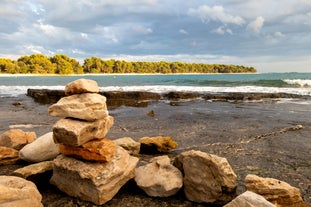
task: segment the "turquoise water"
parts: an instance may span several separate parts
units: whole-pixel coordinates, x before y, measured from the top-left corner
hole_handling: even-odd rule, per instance
[[[311,87],[311,73],[267,73],[265,74],[194,74],[186,75],[188,74],[178,75],[97,75],[69,76],[18,76],[0,77],[0,85],[13,86],[45,86],[65,85],[70,82],[79,78],[86,78],[94,80],[98,82],[99,86],[131,86],[138,85],[136,86],[151,85],[164,85],[197,86],[241,86],[245,85],[264,86],[289,87],[305,87],[303,86]],[[296,81],[296,83],[290,82],[291,81]]]
[[[80,78],[84,78],[96,80],[101,90],[144,91],[153,91],[157,92],[178,91],[213,92],[270,92],[274,93],[281,92],[307,95],[311,95],[311,73],[266,73],[262,74],[191,74],[159,75],[102,75],[56,76],[21,76],[17,75],[5,76],[0,76],[0,96],[12,95],[12,96],[26,93],[28,88],[38,88],[63,89],[66,84]]]

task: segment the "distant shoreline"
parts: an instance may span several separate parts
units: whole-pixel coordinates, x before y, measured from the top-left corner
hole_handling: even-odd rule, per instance
[[[75,74],[65,74],[67,75],[61,74],[63,75],[57,74],[10,74],[0,73],[0,77],[12,77],[17,76],[15,77],[32,76],[36,76],[40,77],[40,76],[44,77],[53,76],[62,77],[62,76],[66,77],[75,76],[129,76],[148,75],[220,75],[224,74],[231,75],[240,75],[244,74],[248,75],[248,74],[252,75],[257,74],[282,74],[283,72],[273,72],[265,73],[256,72],[254,73],[95,73]],[[284,72],[284,75],[285,74],[289,74],[296,73],[298,72]],[[304,73],[299,73],[302,74],[310,74],[311,72],[302,72]]]
[[[129,76],[134,75],[132,76],[145,75],[212,75],[231,74],[259,74],[257,73],[164,73],[166,74],[162,73],[90,73],[88,74],[69,74],[65,75],[53,74],[0,74],[0,77],[4,77],[25,76],[39,76],[37,77],[44,76],[65,76],[63,77],[70,76]]]

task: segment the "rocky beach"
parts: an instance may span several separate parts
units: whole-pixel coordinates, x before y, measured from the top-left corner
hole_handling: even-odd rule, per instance
[[[130,137],[136,141],[145,136],[170,136],[178,143],[178,147],[166,154],[173,160],[182,153],[192,150],[196,150],[226,158],[237,176],[237,194],[245,193],[245,179],[248,174],[253,174],[263,177],[274,178],[286,182],[300,190],[303,199],[306,203],[311,203],[311,156],[310,152],[311,146],[311,106],[282,100],[286,98],[299,98],[297,97],[287,97],[283,94],[273,94],[269,96],[265,94],[227,94],[208,96],[203,97],[196,94],[172,94],[161,96],[152,94],[131,96],[123,94],[116,95],[112,93],[103,93],[107,98],[109,114],[114,117],[114,124],[110,129],[106,137],[112,140],[124,137]],[[35,101],[38,95],[0,98],[0,134],[12,128],[20,129],[31,132],[35,132],[38,137],[52,131],[54,125],[60,118],[49,116],[47,112],[51,104],[63,96],[63,91],[56,92],[55,99],[48,101],[43,96],[48,93],[41,93],[41,103]],[[184,194],[181,190],[176,194],[166,198],[160,198],[150,197],[135,185],[135,181],[129,180],[114,197],[102,206],[207,206],[186,199]],[[94,204],[77,198],[70,197],[48,182],[52,174],[47,174],[44,179],[33,178],[42,196],[42,203],[46,206],[94,206]],[[0,165],[0,175],[11,175],[13,171],[28,164],[22,160],[14,165]],[[148,163],[150,159],[163,154],[149,154],[138,154],[141,163]]]

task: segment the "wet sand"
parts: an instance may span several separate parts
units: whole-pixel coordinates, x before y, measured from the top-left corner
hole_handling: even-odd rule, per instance
[[[152,102],[144,107],[109,107],[109,112],[115,119],[115,124],[107,135],[111,140],[123,137],[131,137],[136,140],[144,136],[164,135],[173,137],[180,146],[168,155],[172,158],[182,151],[195,149],[227,158],[233,169],[238,176],[238,186],[237,193],[239,194],[245,191],[243,184],[245,176],[250,173],[265,177],[272,177],[287,182],[301,190],[304,200],[311,204],[311,105],[288,103],[280,103],[269,100],[262,102],[214,102],[203,100],[181,101],[174,102],[160,100]],[[0,134],[12,127],[20,128],[26,131],[35,131],[38,137],[51,131],[53,125],[59,118],[47,116],[47,109],[49,105],[35,103],[32,98],[25,96],[13,98],[0,98]],[[121,189],[119,193],[110,201],[102,206],[205,206],[201,204],[196,204],[185,200],[182,192],[175,196],[168,198],[150,198],[135,186],[135,182],[131,181]],[[47,182],[39,188],[43,196],[43,202],[45,206],[92,206],[94,205],[65,195]],[[0,174],[8,174],[20,165],[0,166]],[[148,160],[152,155],[142,155],[141,160]],[[303,125],[302,129],[294,130],[295,125]],[[152,109],[154,112],[154,116],[147,115]]]

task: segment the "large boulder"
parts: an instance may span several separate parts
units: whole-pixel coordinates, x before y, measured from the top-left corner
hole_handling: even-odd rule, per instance
[[[58,187],[62,191],[68,194],[68,195],[92,202],[98,205],[101,205],[112,199],[124,184],[135,176],[135,168],[138,162],[138,158],[130,156],[127,151],[120,147],[117,147],[117,153],[110,162],[100,163],[83,161],[73,158],[60,155],[54,161],[53,175],[50,182]]]
[[[262,196],[250,191],[247,191],[237,197],[229,203],[224,206],[225,207],[277,207],[268,201]]]
[[[23,130],[17,129],[11,129],[7,131],[0,135],[0,146],[3,146],[13,148],[17,150],[19,150],[24,146],[29,143],[35,140],[36,139],[36,135],[35,132],[24,132]]]
[[[31,143],[23,147],[19,152],[19,157],[23,160],[30,162],[38,162],[45,161],[53,159],[59,154],[58,145],[54,143],[53,137],[53,133],[49,132],[41,136]]]
[[[114,140],[113,141],[119,146],[120,146],[125,149],[132,155],[138,155],[140,151],[140,145],[142,145],[138,142],[137,142],[131,138],[129,137],[125,137],[121,138],[118,139]]]
[[[48,113],[50,116],[63,117],[69,117],[83,120],[92,121],[105,118],[108,116],[108,112],[106,102],[106,97],[99,94],[93,93],[85,93],[81,94],[77,94],[61,98],[58,102],[52,105],[48,109]]]
[[[277,206],[278,207],[301,207],[305,205],[301,196],[300,190],[299,189],[292,186],[285,182],[272,178],[263,178],[256,175],[250,174],[246,176],[245,181],[245,186],[247,190],[251,191],[263,196],[266,199]]]
[[[12,148],[1,146],[0,147],[0,165],[4,165],[15,164],[19,159],[19,152],[16,150]]]
[[[161,157],[156,157],[151,160],[149,164],[136,168],[135,172],[136,172],[135,180],[138,186],[146,192],[149,196],[156,197],[166,197],[171,196],[175,194],[180,190],[183,185],[183,177],[181,172],[175,167],[171,164],[168,156],[159,156]]]
[[[172,137],[168,136],[157,136],[153,137],[142,137],[137,141],[141,143],[141,152],[144,153],[152,153],[157,152],[166,153],[172,150],[173,149],[177,148],[178,144],[176,142]]]
[[[41,204],[42,197],[37,188],[35,184],[22,178],[17,177],[13,176],[0,176],[0,206],[3,207],[23,207],[27,206],[36,207],[43,207],[42,202]]]
[[[184,191],[187,198],[192,201],[200,203],[204,202],[209,203],[220,204],[224,204],[230,201],[235,197],[236,193],[237,181],[237,177],[229,164],[225,158],[219,157],[215,155],[204,153],[205,152],[191,150],[191,151],[184,152],[177,157],[174,162],[174,165],[182,171],[184,175]]]
[[[71,156],[79,159],[91,161],[104,162],[109,162],[114,156],[116,152],[117,146],[114,142],[106,138],[102,138],[104,139],[96,140],[92,140],[80,146],[73,146],[61,144],[59,144],[59,149],[60,153],[67,156]]]
[[[53,135],[55,143],[60,143],[73,146],[79,146],[93,139],[100,139],[105,137],[114,122],[114,118],[112,116],[108,116],[103,119],[98,120],[94,121],[85,121],[73,119],[68,118],[59,120],[54,124],[53,131]]]
[[[65,86],[65,94],[68,95],[78,94],[85,93],[98,93],[99,91],[98,85],[96,81],[88,79],[84,79],[82,78],[69,83]]]

